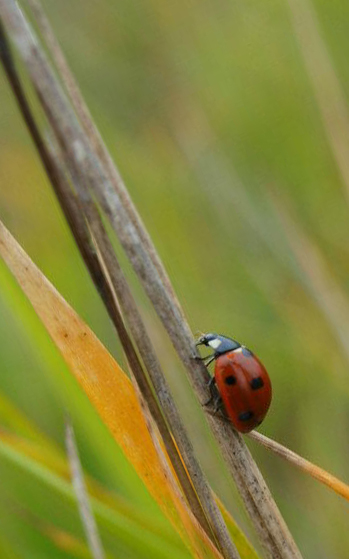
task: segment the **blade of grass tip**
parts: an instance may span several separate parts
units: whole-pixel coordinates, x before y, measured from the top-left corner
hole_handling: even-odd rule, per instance
[[[121,243],[167,331],[178,354],[186,367],[193,385],[202,401],[206,400],[208,373],[204,366],[192,358],[197,354],[189,327],[184,318],[183,313],[178,310],[178,302],[172,295],[173,291],[168,290],[150,256],[137,229],[129,218],[121,198],[114,189],[99,162],[93,157],[86,137],[80,133],[73,113],[66,104],[52,74],[46,66],[46,61],[38,50],[38,46],[21,13],[16,10],[14,3],[9,0],[1,0],[0,5],[3,16],[12,32],[22,57],[34,82],[47,116],[54,125],[63,149],[72,160],[78,171],[84,164],[84,172],[87,182],[93,189],[99,201],[106,212]],[[266,485],[243,440],[234,430],[216,419],[208,418],[224,456],[234,477],[262,544],[269,557],[287,559],[299,558],[300,554],[293,539],[278,510]]]
[[[105,559],[104,551],[88,496],[81,464],[79,456],[75,437],[72,425],[69,419],[66,419],[66,446],[68,458],[70,464],[72,480],[73,485],[77,499],[80,515],[88,543],[93,559]]]
[[[0,222],[0,253],[9,268],[31,303],[34,309],[63,356],[70,370],[82,387],[92,403],[155,500],[177,530],[184,542],[198,558],[222,557],[202,529],[189,509],[179,490],[178,484],[156,439],[151,437],[152,426],[143,412],[130,381],[93,333],[64,300],[37,268],[2,224]]]
[[[113,248],[104,229],[97,209],[84,192],[81,197],[81,203],[86,212],[94,238],[110,277],[121,306],[128,319],[131,331],[137,343],[140,353],[149,373],[163,409],[168,418],[191,479],[194,483],[194,490],[164,420],[146,380],[141,366],[125,329],[113,296],[94,251],[90,246],[87,228],[84,219],[62,172],[56,152],[47,149],[35,124],[13,64],[10,64],[9,78],[16,83],[14,89],[21,109],[57,195],[91,275],[100,293],[117,330],[129,360],[134,374],[143,396],[150,407],[151,414],[156,420],[167,450],[192,510],[209,536],[224,541],[224,547],[231,547],[228,534],[224,527],[224,523],[202,471],[195,457],[191,443],[186,434],[158,361],[135,303],[114,253]],[[213,534],[204,512],[210,518],[213,528]],[[7,47],[7,58],[12,63],[9,49]],[[75,175],[75,184],[79,184],[79,177]],[[4,36],[2,42],[6,47],[6,41]]]
[[[335,68],[326,44],[322,37],[319,22],[313,5],[310,0],[287,0],[292,16],[292,23],[309,77],[311,81],[316,100],[332,154],[340,172],[345,189],[346,199],[349,203],[349,112],[344,91],[337,76]]]
[[[328,487],[344,498],[349,501],[349,486],[328,472],[277,442],[256,431],[252,431],[247,435],[252,439],[264,446],[291,463]]]

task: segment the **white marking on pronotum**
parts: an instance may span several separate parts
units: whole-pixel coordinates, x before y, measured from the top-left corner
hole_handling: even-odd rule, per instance
[[[217,339],[210,340],[208,343],[208,345],[214,349],[216,349],[221,345],[222,341],[216,338]]]
[[[234,350],[233,351],[237,353],[240,352],[242,352],[242,347],[240,347]]]

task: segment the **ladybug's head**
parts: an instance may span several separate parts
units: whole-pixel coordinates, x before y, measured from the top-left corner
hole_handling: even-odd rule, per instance
[[[207,333],[209,334],[204,334],[197,340],[196,345],[204,345],[209,346],[214,348],[215,342],[216,339],[217,341],[219,337],[217,334],[211,333]],[[218,344],[220,343],[218,342],[217,342]]]
[[[227,352],[232,351],[241,347],[241,344],[232,339],[213,333],[209,333],[201,336],[196,343],[196,345],[204,345],[212,348],[217,356],[223,354]]]

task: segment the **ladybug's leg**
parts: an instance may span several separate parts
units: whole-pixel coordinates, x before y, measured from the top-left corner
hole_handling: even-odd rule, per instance
[[[215,399],[214,402],[214,406],[213,410],[214,414],[217,414],[218,412],[222,412],[223,406],[223,402],[221,396],[218,394]]]
[[[206,357],[203,359],[206,367],[207,367],[216,359],[216,355],[215,354],[207,357]],[[213,376],[212,378],[214,378]]]
[[[224,409],[222,405],[222,400],[221,400],[216,404],[218,404],[216,408],[211,410],[210,409],[206,410],[207,412],[208,413],[213,416],[217,416],[225,422],[232,424],[232,422],[230,418],[224,413]]]
[[[203,406],[208,406],[214,403],[216,408],[217,396],[220,400],[220,396],[218,393],[215,385],[216,381],[215,382],[215,378],[213,375],[207,385],[209,389],[210,393],[210,397],[207,401],[203,403]]]
[[[193,359],[197,361],[203,361],[206,367],[215,360],[216,356],[215,355],[211,355],[209,356],[202,357],[200,356],[194,356]]]
[[[218,391],[216,387],[216,380],[214,376],[212,376],[208,384],[208,387],[210,391],[210,399],[203,404],[204,407],[212,406],[211,410],[207,410],[207,412],[213,415],[217,415],[219,413],[224,419],[225,417],[223,411],[224,410],[223,403],[221,396]]]

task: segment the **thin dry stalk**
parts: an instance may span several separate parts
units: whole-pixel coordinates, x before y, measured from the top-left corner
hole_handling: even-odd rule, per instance
[[[258,432],[253,431],[247,435],[266,448],[273,451],[274,453],[283,458],[325,485],[347,500],[349,500],[349,486],[328,472],[297,454],[286,447]]]
[[[80,515],[86,536],[93,559],[104,559],[105,555],[103,549],[98,530],[88,495],[87,490],[79,457],[76,442],[72,425],[67,421],[66,428],[66,447],[71,470],[72,482],[74,488],[78,503]]]
[[[125,327],[116,302],[116,294],[131,325],[131,330],[141,346],[141,355],[146,354],[145,365],[151,370],[160,367],[153,350],[133,299],[99,215],[89,200],[82,200],[80,205],[70,187],[62,159],[52,145],[45,144],[37,127],[14,65],[10,50],[0,22],[0,39],[1,49],[0,54],[5,70],[23,116],[64,213],[94,283],[116,328],[136,382],[142,395],[143,403],[147,402],[150,413],[157,425],[174,469],[193,512],[209,536],[212,537],[212,533],[201,505],[186,472],[170,432],[147,381],[141,365]],[[169,397],[167,385],[157,386],[160,401]],[[89,213],[89,226],[83,213],[83,208]],[[94,240],[91,239],[89,228],[93,230]],[[74,183],[78,185],[78,177]]]
[[[68,158],[72,160],[77,169],[83,170],[97,198],[106,212],[121,243],[155,308],[170,336],[173,344],[186,367],[201,400],[206,399],[206,382],[208,374],[204,366],[193,359],[195,352],[192,336],[188,325],[183,318],[183,314],[178,308],[178,303],[173,297],[173,291],[168,289],[152,259],[142,237],[124,207],[121,197],[115,190],[100,162],[92,155],[89,143],[78,127],[76,120],[55,80],[25,23],[13,2],[9,0],[1,0],[0,5],[2,14],[15,40],[33,81],[46,113]],[[300,554],[271,496],[259,471],[241,438],[231,426],[225,425],[217,418],[208,418],[233,474],[260,538],[269,557],[284,559],[299,558]]]

